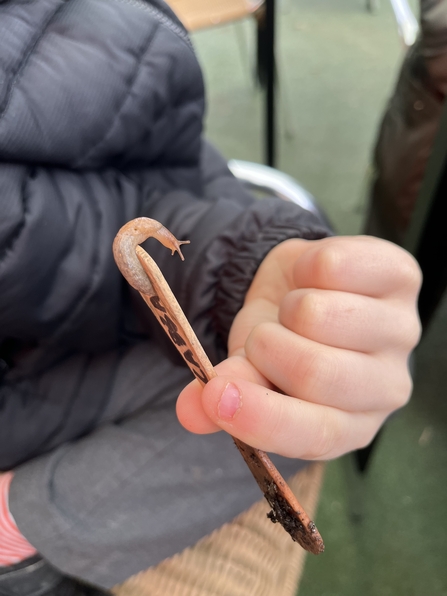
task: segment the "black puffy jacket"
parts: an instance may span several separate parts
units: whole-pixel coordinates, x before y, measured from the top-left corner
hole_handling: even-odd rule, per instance
[[[179,238],[192,240],[183,264],[158,244],[150,249],[214,362],[224,356],[228,330],[260,261],[275,244],[290,237],[318,238],[327,235],[327,230],[315,217],[296,206],[275,199],[259,201],[247,194],[229,172],[223,159],[202,138],[204,92],[200,68],[186,31],[162,0],[7,0],[0,3],[0,348],[2,379],[0,389],[0,470],[9,468],[93,429],[107,401],[115,360],[122,346],[158,332],[152,318],[135,316],[132,293],[114,263],[111,247],[116,232],[128,220],[143,215],[159,220]]]

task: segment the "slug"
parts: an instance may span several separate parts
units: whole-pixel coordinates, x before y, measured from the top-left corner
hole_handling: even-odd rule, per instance
[[[121,272],[130,285],[140,292],[149,295],[155,294],[150,281],[138,259],[135,251],[136,247],[150,237],[154,237],[167,248],[171,250],[172,255],[177,252],[182,260],[185,260],[180,248],[181,244],[189,244],[189,241],[180,241],[166,228],[159,222],[153,219],[144,217],[140,217],[130,221],[121,228],[115,238],[113,245],[113,252],[115,260]]]

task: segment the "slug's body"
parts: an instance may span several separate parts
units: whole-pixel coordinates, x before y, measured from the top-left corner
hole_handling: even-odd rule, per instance
[[[177,252],[182,260],[184,260],[180,247],[183,244],[189,244],[189,241],[178,241],[172,233],[156,220],[144,217],[140,217],[132,220],[122,227],[115,238],[113,245],[113,251],[115,260],[121,272],[131,286],[140,292],[149,295],[153,295],[154,291],[151,283],[138,259],[135,251],[137,246],[146,240],[150,237],[154,237],[167,248],[171,250],[171,253]]]

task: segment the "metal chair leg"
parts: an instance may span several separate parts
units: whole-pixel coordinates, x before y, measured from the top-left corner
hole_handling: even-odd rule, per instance
[[[265,87],[265,163],[271,167],[275,167],[276,157],[276,130],[275,121],[276,117],[275,108],[276,75],[275,56],[275,0],[266,0],[264,9],[260,11],[257,17],[257,77],[262,87]]]

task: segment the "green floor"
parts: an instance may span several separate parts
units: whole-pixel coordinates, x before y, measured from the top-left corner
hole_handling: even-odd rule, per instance
[[[447,301],[417,351],[414,395],[411,403],[387,424],[364,484],[354,475],[349,457],[329,464],[316,523],[326,541],[326,553],[319,557],[308,557],[299,596],[447,596],[447,365]],[[278,45],[281,92],[280,109],[279,168],[293,175],[317,197],[340,234],[355,234],[362,230],[370,156],[380,116],[392,87],[403,53],[389,3],[383,0],[376,15],[368,15],[361,0],[278,0]],[[205,73],[208,100],[207,135],[227,157],[262,161],[262,98],[252,83],[254,24],[248,21],[237,26],[226,26],[195,34],[193,39]]]

